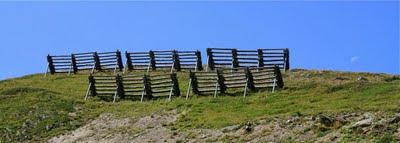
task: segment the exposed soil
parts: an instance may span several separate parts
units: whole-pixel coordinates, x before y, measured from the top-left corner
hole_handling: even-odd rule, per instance
[[[131,142],[240,142],[278,142],[283,141],[306,142],[338,142],[359,135],[365,135],[374,136],[378,138],[388,133],[392,133],[399,142],[400,139],[400,130],[399,126],[400,118],[400,114],[392,115],[383,115],[380,113],[351,113],[333,116],[322,115],[314,116],[296,116],[284,118],[272,118],[230,126],[219,129],[195,129],[181,130],[173,128],[173,124],[179,117],[179,113],[174,110],[162,115],[154,114],[137,119],[129,118],[119,119],[109,113],[105,113],[88,124],[78,129],[67,134],[52,138],[48,142]],[[373,138],[361,138],[359,142],[372,142]]]

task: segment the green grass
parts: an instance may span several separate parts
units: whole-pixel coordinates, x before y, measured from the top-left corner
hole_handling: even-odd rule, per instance
[[[171,102],[161,99],[141,103],[137,101],[121,101],[114,103],[103,101],[97,98],[92,98],[87,101],[83,100],[87,87],[87,74],[68,75],[55,75],[44,77],[40,74],[30,75],[20,78],[0,81],[0,142],[43,141],[49,138],[77,128],[83,125],[103,113],[112,113],[122,118],[127,117],[137,118],[157,112],[161,114],[169,110],[177,109],[181,115],[178,120],[173,126],[180,130],[195,128],[218,128],[235,124],[239,124],[264,118],[297,115],[335,114],[346,112],[381,111],[391,113],[400,111],[400,79],[396,76],[381,74],[336,72],[330,71],[307,71],[297,70],[284,74],[285,88],[275,93],[268,91],[254,92],[244,99],[241,93],[237,93],[237,96],[219,95],[216,99],[211,96],[191,96],[190,100],[185,100],[188,78],[188,73],[179,73],[178,76],[182,97],[174,98]],[[356,81],[359,76],[365,77],[369,81]],[[385,136],[380,140],[389,140],[391,136]],[[348,80],[336,80],[337,76]]]

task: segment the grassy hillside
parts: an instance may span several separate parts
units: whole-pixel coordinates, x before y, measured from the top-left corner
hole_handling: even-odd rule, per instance
[[[112,113],[122,118],[127,117],[137,118],[154,113],[162,113],[166,111],[176,109],[182,114],[173,127],[181,130],[197,128],[219,128],[235,124],[240,124],[250,121],[272,117],[284,117],[298,115],[335,114],[347,112],[385,112],[385,114],[393,114],[400,111],[400,77],[383,74],[355,73],[325,71],[294,70],[284,73],[285,88],[275,93],[268,91],[263,91],[252,93],[244,99],[240,94],[234,94],[221,95],[216,98],[211,96],[193,97],[186,101],[184,97],[174,98],[171,102],[161,99],[141,103],[137,101],[120,101],[115,103],[107,102],[94,98],[87,101],[83,101],[87,86],[87,74],[68,75],[55,75],[44,77],[40,74],[25,76],[20,78],[0,81],[0,142],[24,142],[29,141],[33,142],[42,141],[80,127],[103,113]],[[178,73],[179,82],[182,95],[186,93],[188,78],[188,73]]]

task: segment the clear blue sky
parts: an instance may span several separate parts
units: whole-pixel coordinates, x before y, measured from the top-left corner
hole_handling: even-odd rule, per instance
[[[165,50],[169,49],[188,50],[201,50],[203,55],[206,47],[232,47],[244,49],[269,48],[277,48],[286,47],[290,48],[291,64],[292,68],[323,69],[349,71],[378,72],[399,74],[399,2],[390,2],[0,2],[0,79],[15,77],[44,71],[46,67],[46,54],[69,54],[74,52],[126,50],[133,51],[146,51],[152,49]]]

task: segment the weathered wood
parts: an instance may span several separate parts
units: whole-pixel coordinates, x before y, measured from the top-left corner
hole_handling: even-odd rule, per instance
[[[88,78],[89,82],[89,86],[90,92],[92,96],[96,96],[97,95],[96,91],[95,80],[92,74],[90,74]]]
[[[55,69],[52,57],[49,55],[47,55],[48,67],[48,69],[52,75],[53,74],[55,73]]]
[[[209,49],[218,50],[231,50],[231,48],[211,48]]]
[[[154,52],[150,50],[149,53],[150,61],[150,65],[152,70],[156,70],[156,64]]]
[[[225,93],[226,89],[226,87],[224,81],[225,83],[225,78],[223,77],[222,72],[221,70],[217,70],[218,84],[220,86],[218,86],[220,90],[221,93]]]
[[[189,84],[189,88],[191,85],[193,93],[195,94],[199,94],[198,85],[197,78],[194,72],[190,71],[189,70],[189,75],[190,79]]]
[[[202,71],[203,69],[201,56],[201,52],[197,50],[195,53],[197,62],[196,65],[196,67],[195,71]]]
[[[151,83],[148,75],[144,75],[143,77],[144,87],[144,94],[142,94],[141,102],[142,100],[143,102],[143,98],[146,97],[148,99],[149,99],[153,98],[152,93],[151,87]]]
[[[125,50],[126,64],[126,68],[130,71],[134,70],[133,69],[132,60],[131,54],[126,51]]]
[[[254,67],[259,66],[257,67],[271,66],[275,64],[280,65],[281,68],[285,70],[289,69],[289,62],[288,53],[289,53],[288,49],[268,49],[246,50],[239,50],[227,48],[207,48],[208,62],[208,69],[213,70],[216,68],[225,68],[225,66],[238,67]],[[230,55],[228,51],[232,51]],[[281,59],[273,59],[275,58],[283,58]],[[231,62],[229,64],[225,62]]]
[[[117,89],[117,95],[122,99],[126,98],[125,97],[125,94],[123,80],[122,78],[118,73],[116,77],[115,81],[116,79]]]
[[[289,58],[289,50],[287,47],[284,51],[285,66],[285,71],[290,69]]]
[[[95,69],[99,71],[101,71],[101,69],[102,71],[99,57],[97,53],[98,52],[94,52],[93,54],[93,58],[95,62]]]
[[[173,56],[173,62],[174,64],[173,63],[174,67],[173,68],[177,71],[181,71],[181,68],[179,56],[178,52],[175,50],[173,50],[172,54],[173,54],[172,58]]]
[[[71,62],[73,69],[73,73],[76,74],[78,70],[78,65],[77,67],[76,59],[74,54],[71,54]]]
[[[206,58],[208,58],[207,61],[207,66],[209,69],[210,70],[214,70],[214,66],[215,68],[214,63],[213,57],[212,50],[211,48],[207,48],[206,51],[208,57]]]
[[[284,84],[280,69],[278,66],[275,66],[274,68],[274,72],[276,76],[276,82],[278,87],[281,88],[285,85]]]

